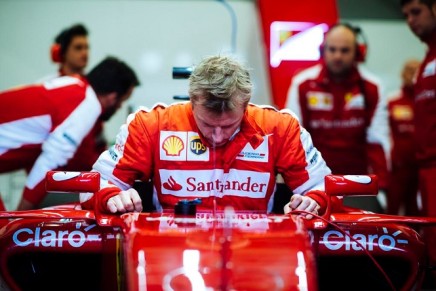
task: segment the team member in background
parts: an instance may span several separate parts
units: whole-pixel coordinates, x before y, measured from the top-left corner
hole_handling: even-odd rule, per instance
[[[58,74],[51,77],[70,76],[85,78],[85,69],[88,63],[89,53],[88,30],[83,24],[76,24],[61,31],[56,37],[51,49],[51,55],[52,61],[60,64]],[[76,154],[63,169],[68,170],[77,170],[82,171],[90,169],[98,156],[96,153],[100,153],[107,149],[107,142],[104,136],[104,120],[98,119],[94,126],[85,137],[79,147]]]
[[[407,215],[415,216],[419,214],[417,202],[418,176],[417,165],[415,155],[414,122],[414,106],[413,79],[419,67],[420,63],[417,59],[409,59],[404,65],[401,73],[402,83],[402,89],[388,95],[388,105],[389,121],[391,136],[391,163],[389,179],[389,188],[387,194],[387,213],[398,215],[401,209],[402,214]]]
[[[101,62],[84,78],[78,78],[67,76],[56,78],[41,84],[31,85],[0,92],[0,99],[2,103],[0,110],[0,174],[21,169],[27,169],[28,175],[24,191],[18,209],[23,210],[37,207],[46,194],[44,180],[47,171],[57,169],[67,164],[70,159],[74,157],[84,138],[93,129],[95,122],[108,120],[131,94],[135,86],[139,85],[138,79],[132,69],[123,62],[113,57],[108,57]],[[93,156],[79,158],[88,158],[90,163],[96,160],[100,152],[92,152]],[[89,144],[91,151],[97,148],[94,144]],[[82,170],[91,170],[91,164],[88,168]]]
[[[82,208],[94,208],[94,201],[100,211],[114,213],[142,210],[141,200],[136,190],[131,188],[135,180],[147,181],[152,178],[157,196],[157,209],[174,209],[175,204],[182,199],[201,198],[200,209],[221,210],[230,205],[236,210],[255,210],[267,212],[271,210],[277,172],[282,174],[285,182],[295,193],[285,208],[285,212],[295,209],[316,213],[323,211],[325,204],[324,183],[324,178],[330,171],[319,152],[314,148],[309,134],[288,111],[278,111],[270,107],[262,107],[250,104],[252,85],[248,70],[235,60],[226,56],[213,56],[204,59],[193,71],[189,79],[189,90],[190,102],[174,104],[170,106],[158,105],[149,110],[144,108],[129,116],[126,124],[121,127],[114,146],[100,156],[92,169],[101,173],[105,187],[96,194],[81,194]],[[304,214],[307,219],[313,215]]]
[[[387,154],[389,154],[389,141],[386,105],[386,100],[382,99],[380,83],[366,72],[361,71],[357,63],[365,57],[357,38],[360,31],[348,24],[336,24],[326,34],[324,43],[321,49],[323,59],[321,63],[297,73],[293,78],[288,94],[286,107],[291,109],[299,118],[301,123],[311,134],[315,145],[319,150],[334,174],[376,174],[379,179],[379,187],[386,192],[388,184]],[[380,204],[372,196],[361,200],[359,207],[375,211],[384,211],[381,207],[386,202]]]
[[[89,54],[88,31],[83,24],[77,24],[63,30],[55,39],[55,41],[51,48],[51,57],[52,61],[60,64],[58,74],[58,76],[71,75],[77,75],[81,76],[85,75],[85,69],[88,63]]]
[[[45,78],[39,81],[45,81],[62,76],[71,76],[81,78],[86,82],[85,69],[88,63],[89,57],[89,52],[88,29],[82,24],[76,24],[61,31],[56,37],[51,49],[51,57],[52,61],[59,64],[59,69],[57,74]],[[84,137],[74,157],[68,161],[68,164],[61,169],[68,170],[85,171],[90,169],[100,153],[107,149],[107,141],[104,135],[104,120],[98,119],[95,123],[93,128],[89,131],[88,135]]]
[[[412,32],[423,42],[427,44],[428,50],[419,70],[414,88],[415,114],[415,138],[417,149],[417,158],[419,170],[419,189],[422,199],[423,215],[434,217],[436,216],[436,185],[435,181],[436,173],[436,66],[436,0],[401,0],[402,12]],[[431,265],[436,266],[436,228],[429,228],[425,237],[430,263]],[[436,275],[433,270],[433,278],[434,286],[436,286]]]

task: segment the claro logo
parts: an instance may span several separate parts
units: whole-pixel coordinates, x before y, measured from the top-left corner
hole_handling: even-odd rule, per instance
[[[357,233],[350,236],[354,239],[352,239],[348,236],[340,232],[335,230],[327,231],[323,236],[323,242],[326,248],[330,250],[360,251],[363,248],[355,241],[358,241],[366,250],[371,251],[378,249],[388,252],[396,248],[397,244],[408,244],[407,240],[395,238],[403,232],[397,231],[390,235],[385,227],[383,230],[384,234],[381,235],[377,234],[361,234]],[[349,234],[348,230],[345,232]]]
[[[36,247],[62,247],[66,245],[76,248],[83,246],[86,241],[93,241],[98,240],[98,235],[85,233],[97,225],[93,224],[81,230],[81,224],[77,222],[76,226],[76,230],[71,231],[67,230],[41,230],[41,227],[36,227],[34,230],[30,228],[23,228],[15,231],[12,238],[14,243],[18,246],[24,247],[27,246],[32,245]]]

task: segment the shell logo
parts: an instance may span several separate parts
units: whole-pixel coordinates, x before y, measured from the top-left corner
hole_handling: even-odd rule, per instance
[[[397,120],[406,120],[404,121],[412,120],[413,118],[413,110],[410,106],[404,105],[398,105],[393,107],[393,111],[392,113],[393,117]]]
[[[317,96],[309,96],[308,98],[308,102],[310,106],[316,106],[318,102],[318,100]]]
[[[344,97],[345,103],[347,103],[353,98],[353,94],[350,92],[346,94],[345,95]]]
[[[163,144],[162,146],[168,156],[179,156],[181,151],[184,149],[184,145],[182,140],[177,136],[173,135],[170,135],[172,136],[168,136],[163,142]]]

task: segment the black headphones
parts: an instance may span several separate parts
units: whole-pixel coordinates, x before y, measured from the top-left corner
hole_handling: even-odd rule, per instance
[[[356,40],[356,44],[355,57],[356,62],[365,62],[367,56],[368,46],[366,39],[360,27],[351,25],[352,24],[346,23],[338,23],[334,25],[327,31],[326,35],[327,34],[333,29],[337,27],[344,27],[350,30],[354,35]],[[324,50],[324,41],[322,45],[320,47],[320,55],[323,56]]]

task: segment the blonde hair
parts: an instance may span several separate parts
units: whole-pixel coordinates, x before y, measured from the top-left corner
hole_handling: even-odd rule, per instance
[[[233,58],[226,56],[212,56],[204,59],[195,67],[189,79],[189,95],[193,106],[198,105],[204,106],[214,112],[230,111],[241,106],[246,107],[251,97],[252,85],[250,78],[249,71]]]

